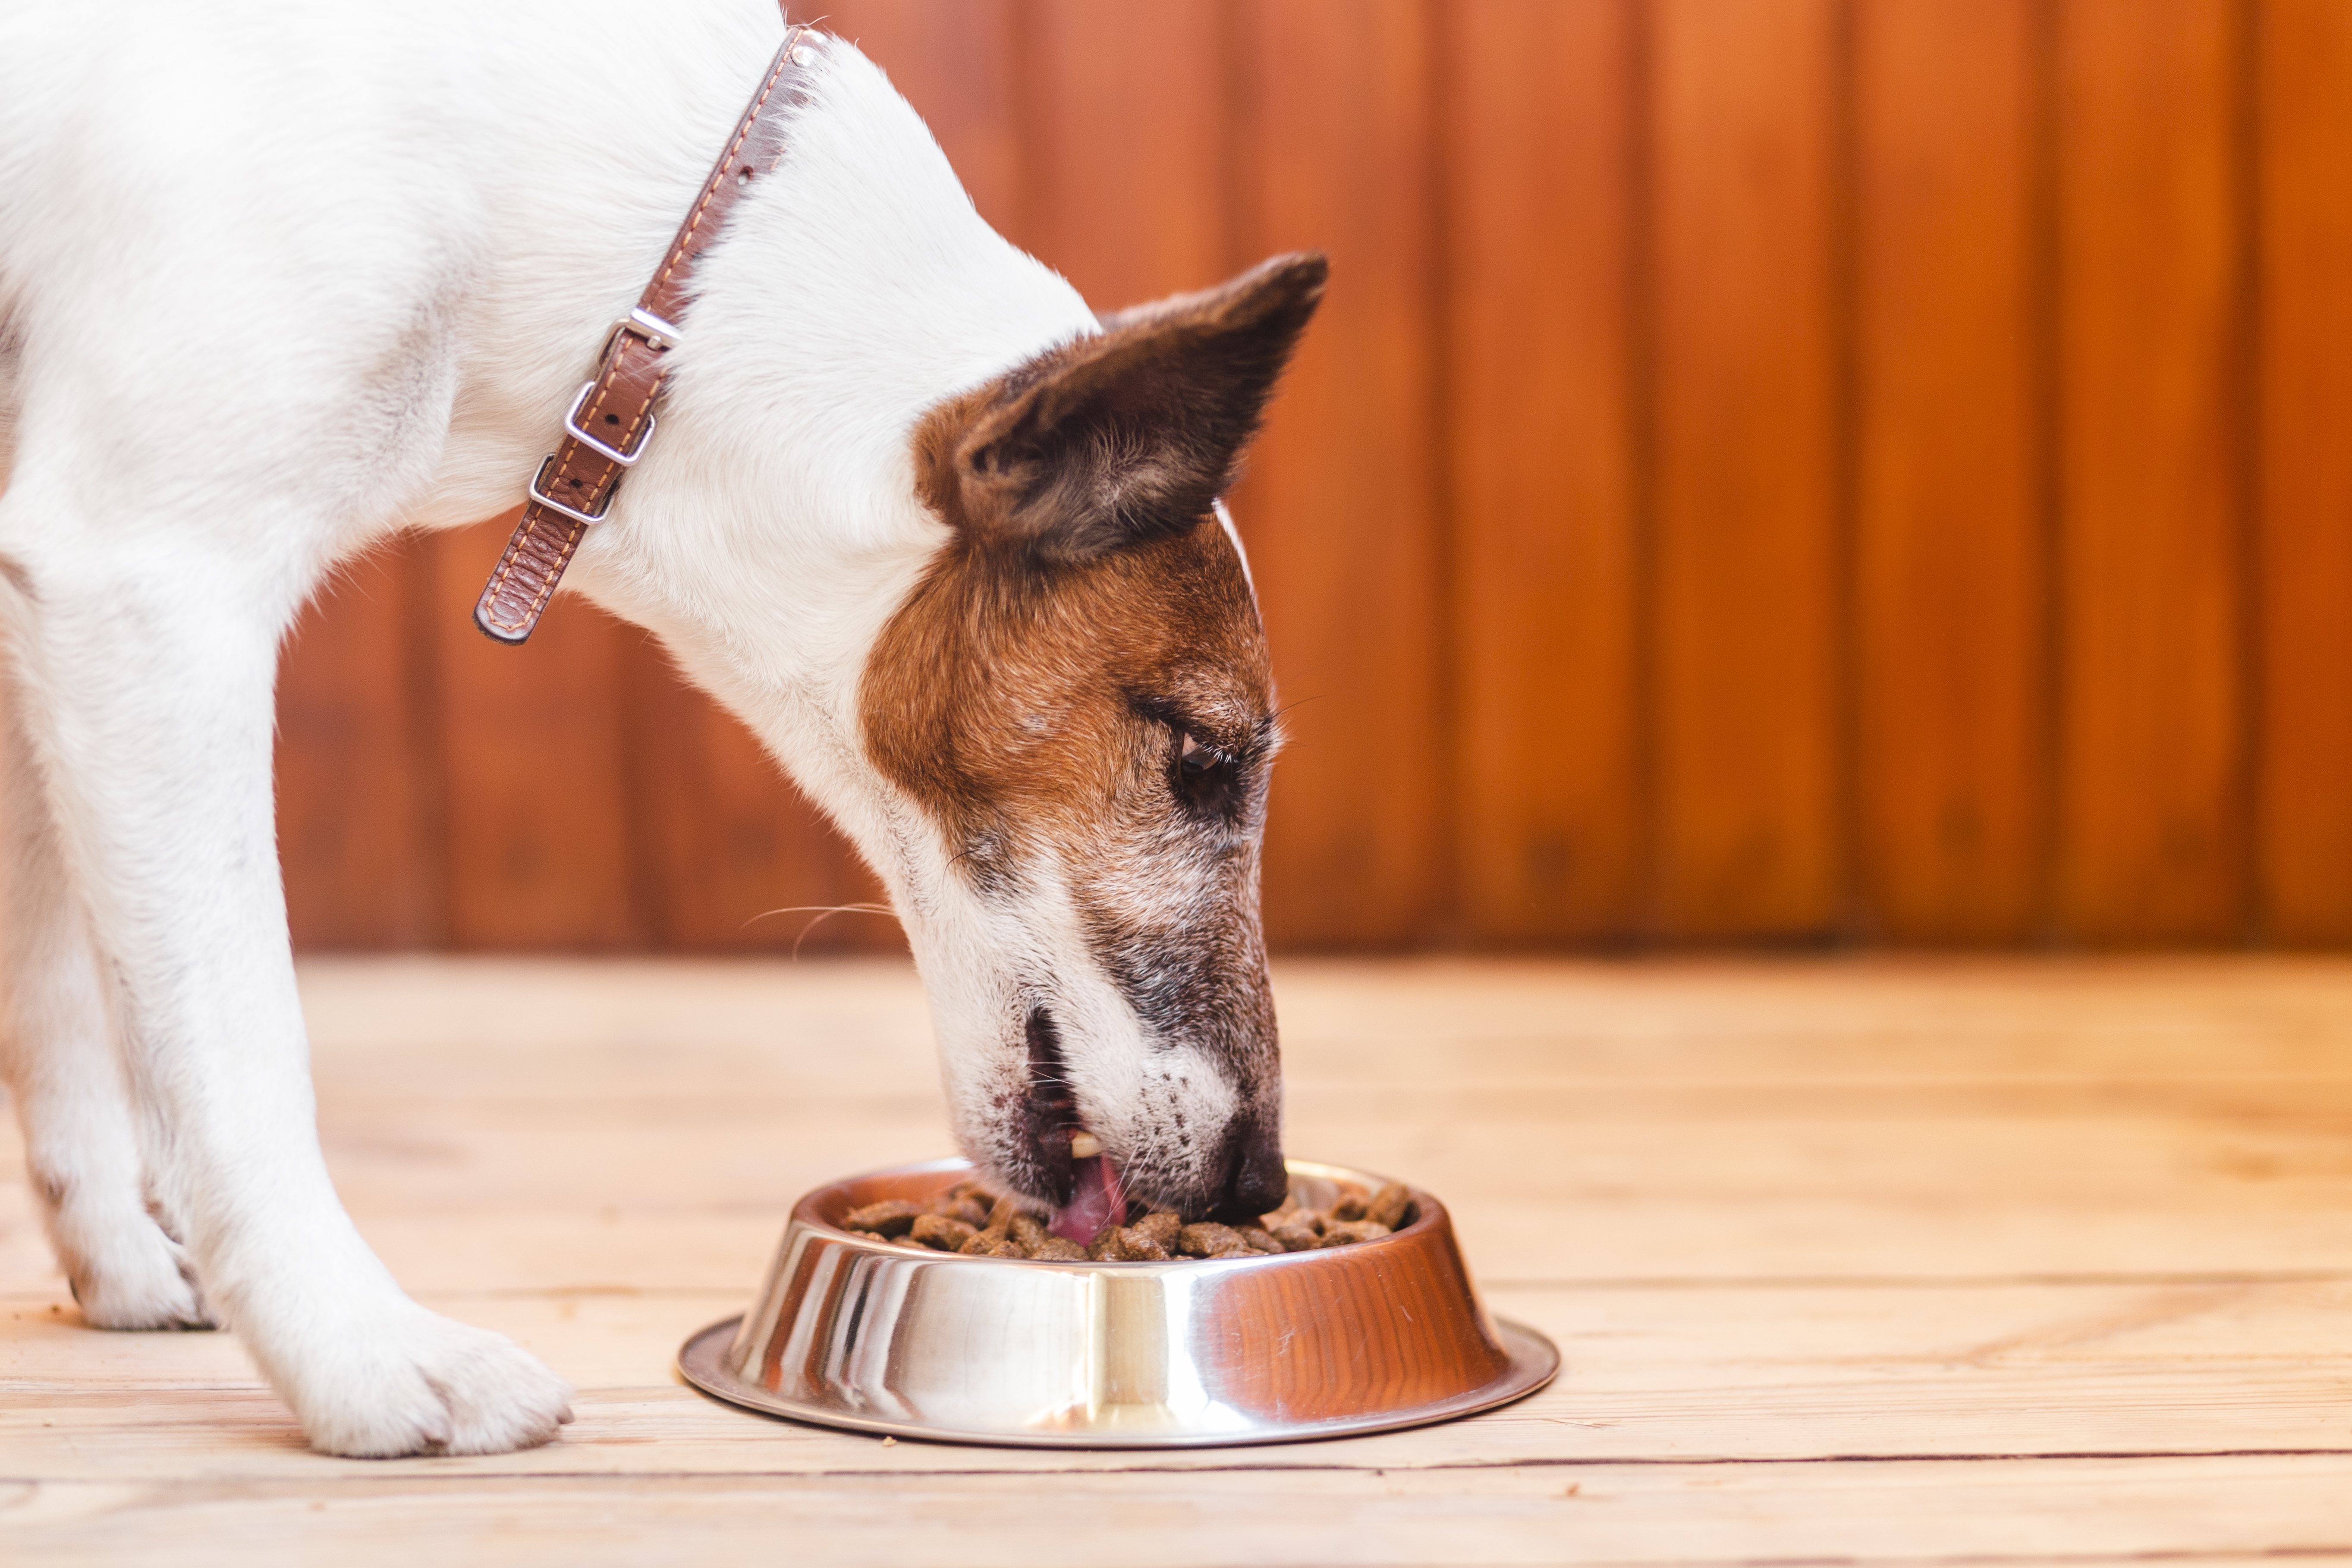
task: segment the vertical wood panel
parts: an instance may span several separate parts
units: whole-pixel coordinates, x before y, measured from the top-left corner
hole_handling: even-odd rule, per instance
[[[446,769],[448,930],[457,947],[515,951],[621,948],[646,940],[624,765],[621,670],[625,640],[643,637],[573,596],[560,597],[528,644],[517,648],[493,643],[473,626],[469,611],[515,521],[512,515],[428,540],[435,611],[431,624],[442,691],[440,744]]]
[[[1624,932],[1638,919],[1643,830],[1637,730],[1638,567],[1631,420],[1633,0],[1486,0],[1454,13],[1445,62],[1449,431],[1455,537],[1460,870],[1464,926],[1474,937],[1520,942]]]
[[[622,670],[635,831],[647,862],[644,892],[650,936],[664,950],[691,952],[898,952],[904,944],[894,919],[858,910],[823,915],[815,906],[887,902],[881,886],[821,813],[794,789],[744,726],[712,700],[685,684],[667,659],[647,643],[627,648]]]
[[[1793,938],[1845,929],[1920,942],[2018,941],[2046,928],[2092,942],[2352,941],[2352,5],[2313,0],[840,0],[824,24],[868,49],[925,115],[987,217],[1109,308],[1203,283],[1282,247],[1330,249],[1334,286],[1236,505],[1257,566],[1295,744],[1279,767],[1266,871],[1270,934],[1290,947],[1576,942],[1643,930],[1672,939]],[[641,637],[569,600],[521,654],[483,644],[465,619],[496,529],[423,542],[359,569],[300,625],[281,681],[280,825],[292,923],[304,944],[723,949],[789,945],[801,917],[742,924],[761,909],[862,899],[871,882],[727,716],[677,684]],[[811,945],[897,945],[887,922],[841,917]]]
[[[425,736],[436,691],[413,647],[425,586],[422,542],[407,539],[342,571],[301,616],[284,653],[278,689],[278,728],[276,752],[279,851],[294,941],[308,950],[435,946],[446,934],[438,773]]]
[[[2336,0],[2272,0],[2264,6],[2262,66],[2263,381],[2262,603],[2264,635],[2260,865],[2266,932],[2284,942],[2352,942],[2352,8]]]
[[[1266,920],[1272,939],[1293,945],[1397,944],[1429,933],[1441,900],[1443,772],[1448,735],[1438,707],[1443,568],[1437,505],[1433,234],[1429,220],[1432,112],[1425,11],[1411,0],[1265,0],[1240,9],[1244,125],[1244,241],[1254,253],[1320,247],[1331,254],[1333,281],[1234,503],[1262,593],[1292,745],[1277,766],[1266,851]]]
[[[1903,5],[1864,5],[1856,14],[1856,498],[1854,571],[1858,858],[1865,918],[1876,931],[1903,940],[2017,941],[2036,930],[2045,842],[2045,586],[2037,450],[2034,20],[2029,0],[1914,0]]]
[[[1215,282],[1234,265],[1227,201],[1229,119],[1226,110],[1229,9],[1218,0],[1159,0],[1148,6],[1104,6],[1096,0],[1035,0],[1024,131],[1028,223],[1037,255],[1066,276],[1099,311]]]
[[[1668,934],[1703,938],[1803,935],[1828,929],[1840,912],[1840,847],[1837,820],[1836,551],[1833,110],[1835,16],[1832,0],[1661,0],[1649,9],[1654,32],[1656,301],[1656,663],[1659,916]]]
[[[924,118],[983,216],[1017,243],[1027,245],[1016,61],[1022,29],[1013,0],[841,0],[837,3],[793,5],[793,19],[814,21],[826,32],[849,39],[887,73],[893,83]]]
[[[2063,649],[2060,916],[2070,931],[2089,941],[2229,940],[2243,930],[2240,540],[2237,342],[2242,300],[2235,195],[2235,7],[2226,0],[2067,0],[2059,26]]]

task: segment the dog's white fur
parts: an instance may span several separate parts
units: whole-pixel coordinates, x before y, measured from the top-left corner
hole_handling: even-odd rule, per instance
[[[494,1451],[545,1439],[568,1415],[564,1383],[507,1341],[434,1315],[407,1300],[341,1211],[320,1153],[272,830],[272,682],[279,637],[326,572],[400,528],[465,524],[511,506],[609,322],[633,301],[782,32],[769,0],[408,0],[398,5],[320,5],[296,0],[7,0],[0,20],[0,607],[9,640],[5,1065],[58,1250],[92,1323],[133,1328],[218,1321],[236,1330],[320,1448],[353,1455]],[[880,867],[907,920],[931,992],[959,1117],[982,1116],[1027,984],[1053,976],[1072,1071],[1116,1150],[1122,1079],[1141,1071],[1139,1025],[1087,952],[1049,877],[1031,908],[984,908],[950,874],[940,834],[865,761],[857,741],[857,681],[868,647],[945,535],[913,494],[908,432],[937,401],[1097,323],[1075,290],[982,222],[923,126],[869,62],[829,45],[783,166],[710,254],[650,453],[581,549],[571,584],[657,634],[687,671],[744,718]],[[1233,1096],[1213,1065],[1174,1053],[1153,1068],[1211,1121]]]

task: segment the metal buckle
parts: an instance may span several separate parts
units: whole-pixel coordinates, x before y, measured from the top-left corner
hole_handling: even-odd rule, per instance
[[[600,359],[610,350],[614,340],[624,331],[634,332],[652,346],[664,350],[675,348],[682,342],[682,330],[673,323],[642,308],[632,308],[628,315],[615,321],[609,330],[599,355]]]
[[[621,468],[632,468],[642,457],[657,426],[657,417],[648,409],[646,416],[646,425],[633,449],[625,451],[605,443],[578,425],[578,416],[597,382],[593,378],[583,383],[564,417],[564,426],[572,437],[598,452]]]
[[[556,462],[558,454],[551,453],[546,456],[528,488],[530,499],[547,508],[583,524],[593,524],[602,521],[609,510],[618,487],[607,491],[599,510],[592,514],[577,510],[556,500],[543,491],[541,485],[550,467]]]

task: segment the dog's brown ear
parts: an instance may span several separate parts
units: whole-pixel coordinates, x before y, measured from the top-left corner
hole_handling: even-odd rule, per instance
[[[1276,257],[1213,290],[1177,297],[1105,318],[1102,331],[1056,348],[933,412],[918,437],[918,473],[924,500],[953,525],[983,538],[1021,544],[1046,561],[1082,561],[1135,542],[1190,529],[1229,485],[1279,376],[1321,297],[1328,265],[1319,253]]]

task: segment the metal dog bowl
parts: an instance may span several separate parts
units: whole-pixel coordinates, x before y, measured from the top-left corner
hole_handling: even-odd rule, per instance
[[[1055,1447],[1197,1447],[1323,1438],[1423,1425],[1495,1407],[1541,1388],[1558,1370],[1556,1347],[1535,1330],[1490,1317],[1477,1299],[1442,1204],[1416,1190],[1417,1218],[1391,1237],[1351,1246],[1250,1258],[1127,1263],[1054,1262],[930,1253],[859,1239],[838,1226],[849,1210],[887,1197],[928,1201],[971,1171],[961,1160],[883,1170],[814,1191],[799,1201],[751,1312],[706,1328],[682,1346],[679,1371],[705,1393],[760,1412],[868,1432],[932,1439]],[[1317,1207],[1335,1201],[1341,1180],[1377,1189],[1381,1178],[1336,1167],[1291,1162],[1292,1192]]]

